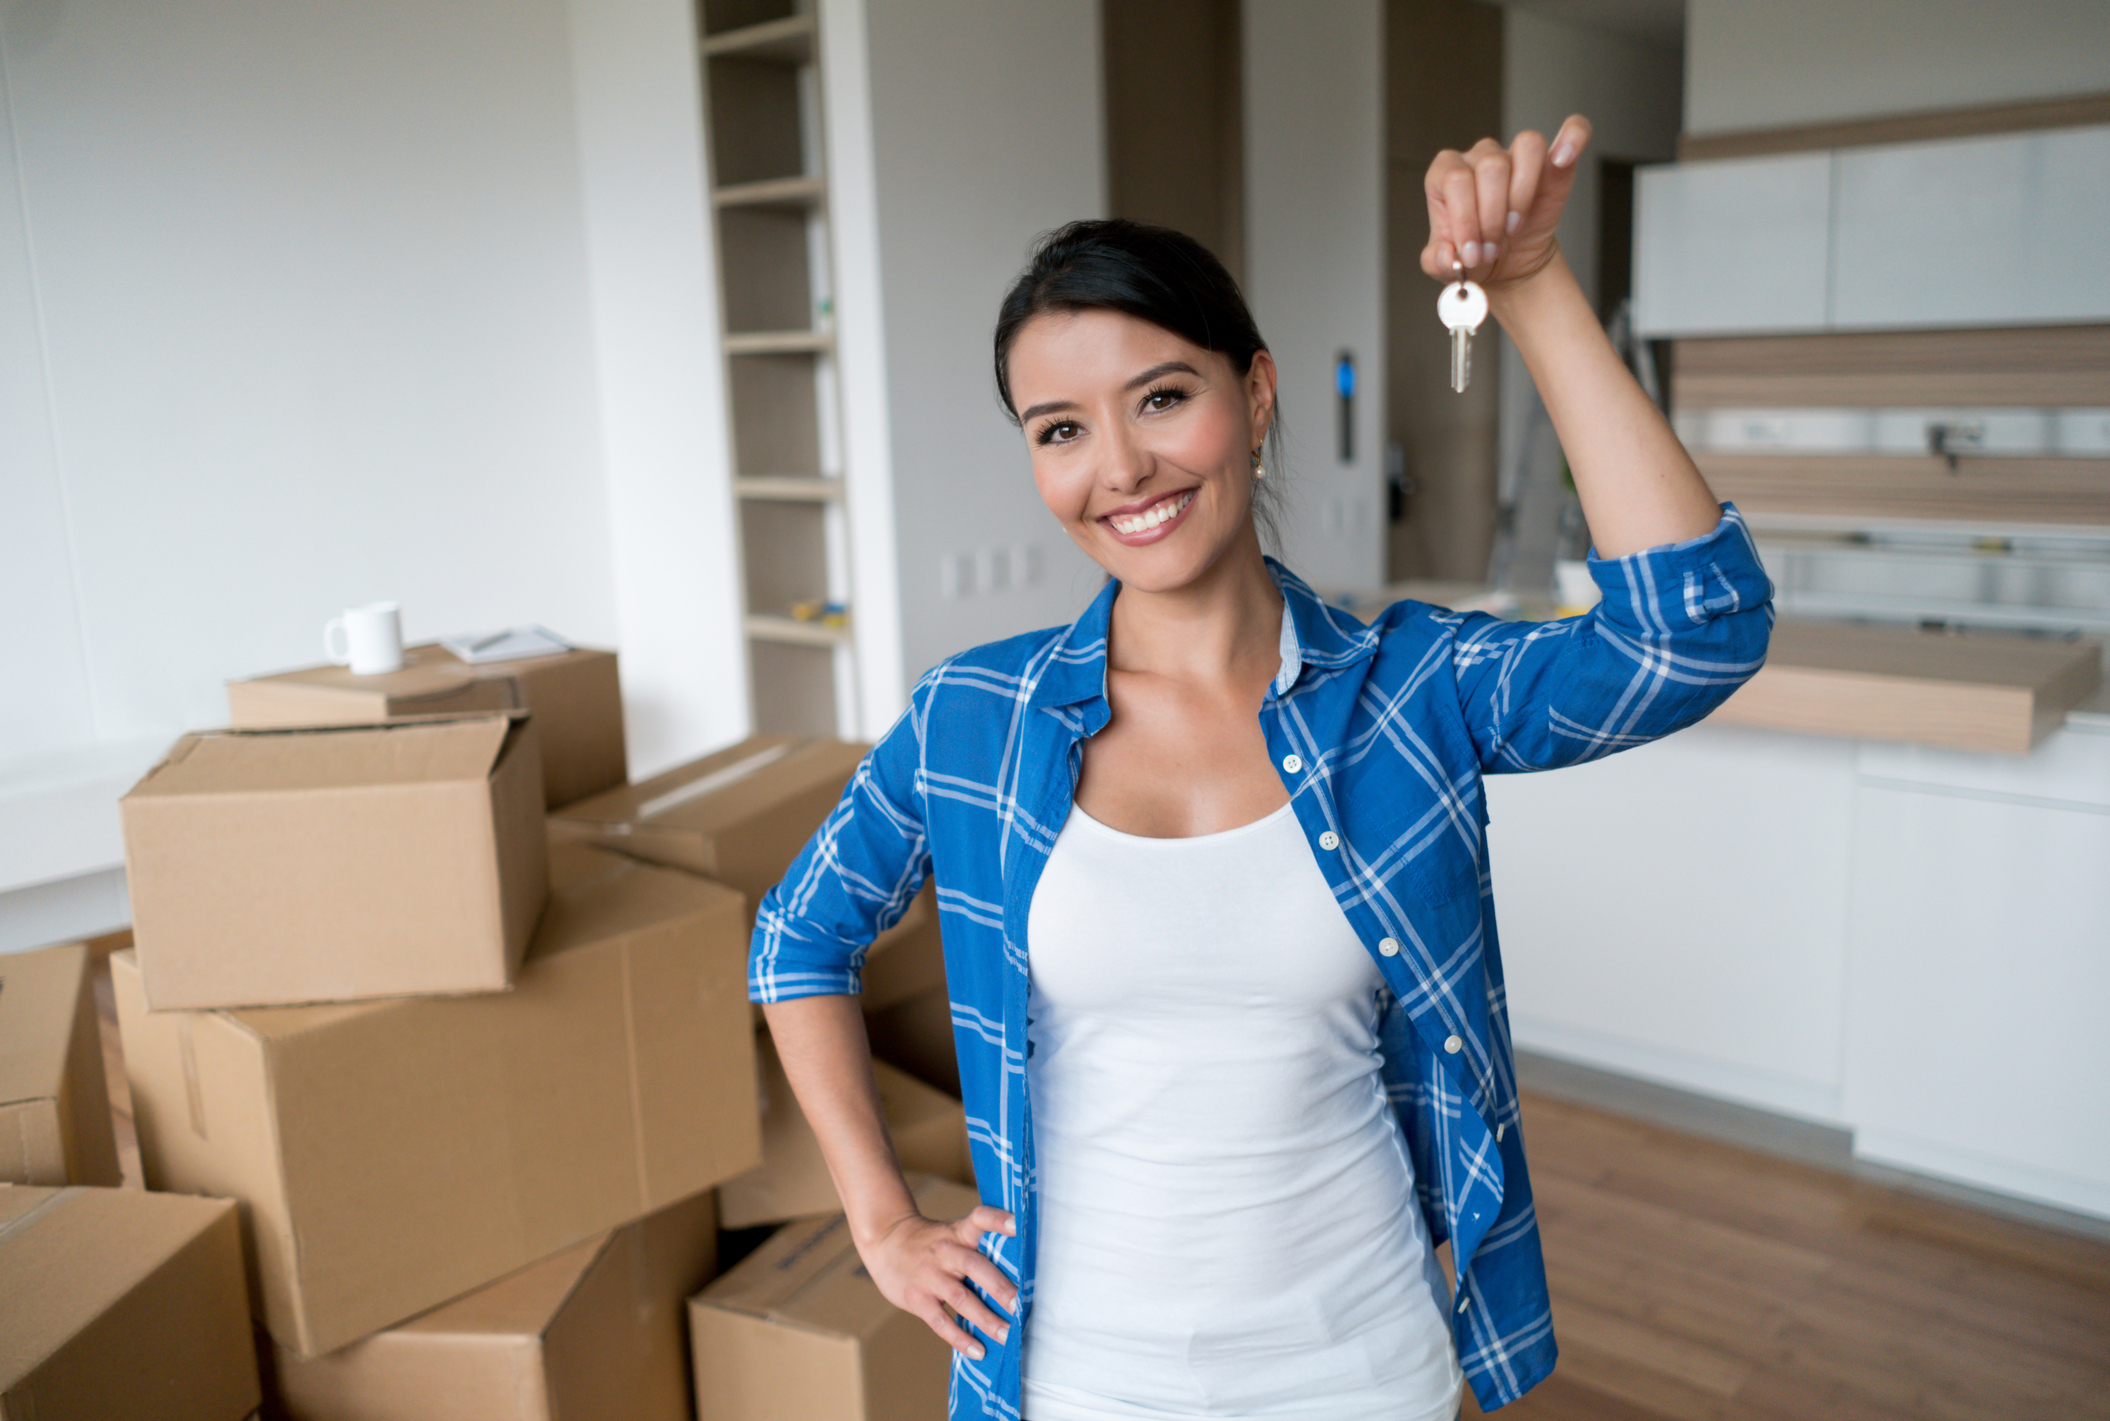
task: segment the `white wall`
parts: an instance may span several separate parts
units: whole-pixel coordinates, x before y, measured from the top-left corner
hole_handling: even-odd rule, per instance
[[[1686,122],[1689,133],[1703,134],[2110,91],[2110,6],[2095,0],[1852,0],[1687,0]]]
[[[1278,401],[1287,442],[1288,513],[1282,536],[1285,564],[1322,589],[1382,586],[1385,573],[1382,468],[1385,391],[1383,335],[1385,278],[1382,7],[1377,0],[1332,0],[1321,6],[1292,0],[1246,0],[1242,14],[1245,118],[1246,295],[1280,370]],[[1352,461],[1339,461],[1334,363],[1340,350],[1352,351],[1358,369]]]
[[[91,741],[124,741],[224,719],[221,679],[317,659],[321,621],[348,603],[399,598],[412,636],[533,620],[585,641],[615,642],[618,632],[600,451],[567,20],[560,0],[259,7],[216,0],[161,7],[83,0],[6,8],[0,31],[10,162],[0,216],[0,461],[6,470],[0,593],[28,626],[10,644],[10,694],[0,701],[0,759]]]
[[[569,0],[588,274],[612,551],[612,574],[631,770],[638,779],[747,734],[750,710],[739,613],[741,604],[724,387],[717,344],[719,292],[713,278],[694,14],[690,0]]]
[[[1595,157],[1656,161],[1673,158],[1680,125],[1681,57],[1676,49],[1576,25],[1512,6],[1504,14],[1504,141],[1527,127],[1551,137],[1569,114],[1580,112],[1590,119],[1594,133],[1558,230],[1562,251],[1587,296],[1595,300],[1598,268],[1599,193]],[[1527,442],[1532,462],[1532,495],[1523,501],[1512,568],[1520,583],[1548,580],[1560,500],[1544,492],[1558,488],[1559,447],[1544,423],[1536,440]],[[1529,422],[1539,415],[1529,373],[1515,347],[1504,339],[1498,457],[1504,490],[1514,488],[1526,450]]]
[[[1105,198],[1096,2],[1049,0],[1029,5],[991,5],[982,0],[871,0],[865,5],[888,408],[886,412],[898,558],[902,666],[911,679],[945,656],[980,642],[1073,619],[1100,587],[1100,574],[1059,529],[1034,490],[1024,440],[1000,412],[990,367],[990,337],[998,305],[1037,234],[1073,219],[1103,215]],[[1033,547],[1040,568],[1035,585],[947,598],[941,589],[941,563],[948,555]]]

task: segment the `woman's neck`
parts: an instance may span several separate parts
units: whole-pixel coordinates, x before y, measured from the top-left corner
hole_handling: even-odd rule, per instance
[[[1151,593],[1124,583],[1113,604],[1108,655],[1113,670],[1167,677],[1182,682],[1212,684],[1258,680],[1263,686],[1278,670],[1283,599],[1265,565],[1257,536],[1250,532],[1198,578],[1179,588]]]

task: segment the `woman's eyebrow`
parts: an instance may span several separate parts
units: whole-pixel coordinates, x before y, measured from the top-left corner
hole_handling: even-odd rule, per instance
[[[1148,385],[1168,374],[1183,373],[1199,378],[1199,371],[1185,361],[1171,360],[1153,366],[1134,377],[1123,386],[1124,391],[1137,389]],[[1074,401],[1057,400],[1031,406],[1019,416],[1022,424],[1044,415],[1078,407]]]

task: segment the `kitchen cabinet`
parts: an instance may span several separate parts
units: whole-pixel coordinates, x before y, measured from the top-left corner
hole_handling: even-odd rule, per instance
[[[1637,186],[1634,287],[1636,329],[1651,337],[2036,325],[2110,321],[2110,182],[2110,124],[2016,134],[1680,164],[1642,169]]]
[[[2110,125],[1941,142],[1894,145],[1838,151],[1830,325],[1840,329],[2023,325],[2110,319],[2110,140]]]
[[[2046,747],[2081,773],[2047,783],[2043,765],[1997,784],[2007,764],[1988,757],[1922,757],[1914,779],[1864,776],[1856,791],[1842,1102],[1859,1157],[2110,1216],[2110,1131],[2104,1128],[2104,1100],[2110,1097],[2110,1037],[2101,1020],[2110,1000],[2110,793],[2110,737],[2067,730]]]
[[[1826,326],[1833,157],[1822,152],[1645,168],[1639,173],[1634,253],[1634,301],[1636,328],[1649,335],[1819,330]]]

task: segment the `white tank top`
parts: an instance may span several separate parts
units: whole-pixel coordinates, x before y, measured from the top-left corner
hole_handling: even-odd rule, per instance
[[[1113,830],[1073,807],[1041,877],[1030,909],[1029,1075],[1041,1206],[1035,1290],[1023,1337],[1024,1421],[1167,1421],[1171,1418],[1273,1416],[1350,1421],[1452,1421],[1463,1384],[1446,1318],[1448,1292],[1415,1200],[1411,1165],[1380,1080],[1374,1018],[1382,977],[1335,902],[1289,806],[1230,832],[1180,839],[1148,839]]]

